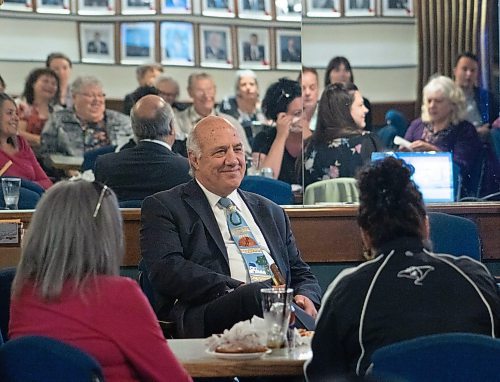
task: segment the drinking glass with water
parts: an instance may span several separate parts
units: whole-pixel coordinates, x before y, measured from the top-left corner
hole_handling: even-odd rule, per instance
[[[20,189],[21,185],[21,178],[2,178],[2,190],[4,198],[5,206],[7,209],[16,210],[18,209],[18,205]]]

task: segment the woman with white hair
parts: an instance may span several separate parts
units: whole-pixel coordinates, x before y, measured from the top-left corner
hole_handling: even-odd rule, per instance
[[[38,204],[23,242],[22,256],[13,282],[9,334],[11,339],[32,335],[48,336],[70,344],[93,356],[101,365],[106,381],[191,381],[190,377],[175,358],[163,336],[155,315],[148,301],[134,280],[119,276],[119,269],[124,251],[122,219],[115,194],[106,186],[95,182],[79,181],[61,181],[47,191]]]
[[[466,111],[463,91],[448,77],[440,75],[430,79],[423,89],[423,100],[421,117],[412,122],[405,135],[405,139],[411,142],[409,149],[413,151],[441,151],[453,153],[453,161],[459,166],[463,183],[463,195],[469,191],[471,173],[477,160],[482,147],[481,143],[475,128],[472,124],[464,119]]]
[[[245,130],[248,139],[251,145],[254,137],[259,131],[262,125],[266,123],[266,118],[261,110],[259,96],[259,91],[257,79],[255,72],[251,70],[239,70],[236,74],[235,88],[236,96],[224,98],[219,107],[219,111],[230,115],[239,121]]]

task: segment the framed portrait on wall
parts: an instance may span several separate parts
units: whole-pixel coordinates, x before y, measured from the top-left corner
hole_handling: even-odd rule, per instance
[[[195,64],[193,24],[186,22],[162,22],[160,26],[161,63],[167,65],[194,66]]]
[[[272,20],[271,11],[271,0],[238,0],[238,16],[241,18],[253,19],[266,20]]]
[[[121,13],[130,15],[137,14],[135,15],[148,14],[156,14],[156,0],[121,0]]]
[[[161,0],[161,12],[164,14],[192,14],[192,5],[191,0]]]
[[[115,14],[116,9],[115,4],[115,0],[78,0],[78,8],[77,13],[83,15],[111,15]]]
[[[302,13],[302,0],[275,0],[276,18],[277,20],[288,21],[295,21],[300,22]]]
[[[269,29],[265,28],[252,28],[238,27],[237,31],[238,47],[239,67],[243,69],[270,69],[270,58],[269,35]]]
[[[155,61],[155,24],[152,22],[140,22],[134,23],[122,23],[120,26],[120,62],[123,64],[142,64]]]
[[[276,31],[276,65],[277,69],[297,70],[301,70],[301,35],[300,30],[286,29]]]
[[[33,11],[33,5],[31,0],[4,0],[1,10],[10,10],[14,11],[31,12]]]
[[[36,5],[36,11],[39,13],[44,13],[65,14],[70,14],[70,0],[37,0]]]
[[[382,0],[382,16],[401,16],[410,17],[414,16],[413,5],[413,0]]]
[[[308,17],[337,17],[341,16],[340,7],[340,0],[307,0],[307,9],[306,13]]]
[[[80,23],[79,26],[80,48],[81,61],[87,63],[104,63],[115,64],[115,26],[111,23]]]
[[[233,66],[232,45],[231,30],[229,26],[204,25],[200,25],[199,31],[200,43],[200,65],[206,67],[232,68]]]
[[[227,17],[235,17],[235,5],[234,0],[201,0],[202,4],[202,14],[206,16]]]
[[[344,0],[344,10],[345,16],[376,16],[376,9],[375,0]]]

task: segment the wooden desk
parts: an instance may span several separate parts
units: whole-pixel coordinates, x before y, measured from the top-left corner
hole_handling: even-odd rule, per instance
[[[278,349],[274,350],[269,354],[257,359],[249,360],[225,360],[217,358],[205,352],[206,348],[204,344],[204,339],[174,339],[167,342],[175,355],[192,377],[202,377],[267,376],[303,376],[303,363],[311,357],[312,353],[309,346],[301,346],[292,350],[284,349]]]
[[[297,244],[305,261],[309,263],[332,263],[359,262],[364,261],[362,254],[362,246],[359,228],[356,221],[357,207],[352,205],[316,208],[304,207],[285,208],[290,220]],[[428,210],[448,213],[469,218],[477,224],[482,244],[482,259],[488,261],[500,261],[500,236],[497,231],[500,226],[500,203],[452,203],[428,206]],[[126,251],[122,266],[137,266],[140,259],[140,245],[139,241],[140,221],[140,209],[122,209],[126,247]],[[0,247],[0,267],[15,266],[19,260],[20,248],[10,248]],[[21,219],[26,229],[30,221],[33,210],[16,211],[0,210],[0,219]]]

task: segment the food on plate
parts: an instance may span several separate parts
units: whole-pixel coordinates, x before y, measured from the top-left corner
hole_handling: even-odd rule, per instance
[[[222,353],[257,353],[266,352],[268,348],[265,346],[260,345],[248,346],[247,344],[240,342],[236,342],[234,343],[227,343],[216,347],[215,352]]]
[[[305,329],[301,328],[302,329],[297,329],[300,336],[303,337],[312,337],[314,335],[314,331],[309,331]]]

